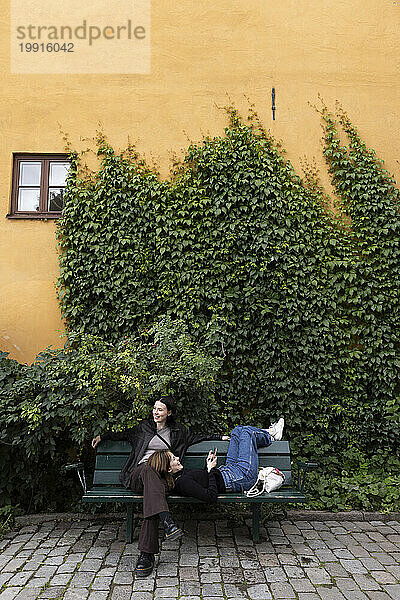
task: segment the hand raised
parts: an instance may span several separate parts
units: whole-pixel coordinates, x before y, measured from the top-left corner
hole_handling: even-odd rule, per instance
[[[101,441],[101,437],[102,436],[98,435],[94,438],[93,439],[91,444],[94,449],[95,449],[100,442]]]
[[[207,468],[208,472],[217,465],[217,457],[215,453],[215,456],[212,450],[210,450],[208,455],[207,458]]]

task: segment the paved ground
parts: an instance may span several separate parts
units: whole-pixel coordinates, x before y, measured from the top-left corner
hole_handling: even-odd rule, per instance
[[[158,599],[203,600],[242,599],[259,600],[278,599],[319,600],[400,600],[400,521],[357,521],[287,520],[270,522],[262,532],[264,539],[259,545],[252,542],[245,526],[232,528],[225,521],[211,521],[193,520],[183,523],[187,534],[182,540],[164,546],[157,561],[155,572],[150,578],[134,581],[133,572],[137,556],[136,544],[124,543],[124,522],[120,519],[91,521],[89,516],[86,520],[52,521],[25,526],[0,542],[0,600],[33,600],[39,598],[73,600],[148,600]]]

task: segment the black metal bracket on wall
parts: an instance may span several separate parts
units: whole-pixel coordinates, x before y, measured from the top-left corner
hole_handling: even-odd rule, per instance
[[[272,110],[273,120],[275,120],[275,113],[276,109],[275,102],[275,89],[273,86],[272,91],[272,95],[271,93],[272,99]]]

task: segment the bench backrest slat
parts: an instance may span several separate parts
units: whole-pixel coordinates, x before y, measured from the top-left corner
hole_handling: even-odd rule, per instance
[[[130,442],[120,441],[117,442],[108,440],[100,443],[97,448],[97,456],[115,454],[129,456],[131,449]],[[216,447],[218,452],[222,452],[226,454],[229,445],[228,441],[218,441],[208,441],[195,444],[189,447],[187,454],[202,453],[207,454],[209,450]],[[276,442],[273,442],[270,446],[258,449],[259,454],[277,454],[281,455],[290,454],[289,443],[288,441],[280,441]]]
[[[96,470],[102,471],[121,470],[127,459],[127,455],[101,455],[97,457],[96,464]],[[263,454],[259,453],[259,462],[260,466],[274,466],[281,470],[290,470],[290,455],[279,455]],[[186,455],[184,462],[184,466],[187,468],[203,468],[205,464],[205,459],[206,455],[204,454]],[[225,456],[218,456],[218,466],[225,464]]]
[[[119,486],[120,488],[121,484],[119,478],[120,470],[116,471],[99,471],[95,473],[94,480],[94,486],[102,486],[106,485]],[[291,485],[292,481],[291,476],[291,471],[280,470],[284,473],[286,479],[285,480],[285,485]]]

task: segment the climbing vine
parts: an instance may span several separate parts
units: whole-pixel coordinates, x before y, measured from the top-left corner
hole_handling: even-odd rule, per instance
[[[343,309],[347,316],[347,328],[352,359],[348,366],[342,392],[348,406],[352,404],[359,438],[376,453],[395,448],[399,433],[400,382],[400,232],[399,191],[392,176],[388,172],[373,150],[367,148],[343,109],[338,106],[338,121],[347,136],[349,143],[348,148],[341,144],[336,122],[324,106],[322,113],[324,126],[325,156],[341,209],[351,222],[347,267],[344,273],[345,286],[340,298]]]
[[[71,330],[117,339],[166,314],[183,320],[199,340],[212,322],[214,329],[208,349],[224,361],[217,383],[217,398],[232,424],[246,419],[263,423],[270,417],[286,414],[292,438],[302,451],[340,468],[342,452],[393,452],[398,428],[399,364],[399,230],[398,189],[373,152],[367,148],[341,108],[336,118],[323,106],[321,116],[324,129],[324,153],[337,194],[334,210],[327,210],[326,194],[308,172],[301,181],[277,144],[263,127],[252,107],[246,123],[234,108],[228,107],[229,123],[223,136],[209,137],[189,147],[184,160],[169,181],[163,181],[140,160],[133,148],[117,155],[102,134],[96,139],[101,168],[89,177],[82,176],[79,155],[74,154],[63,219],[59,221],[60,263],[60,297],[63,314]],[[350,141],[347,148],[340,141],[338,127],[342,128]]]

